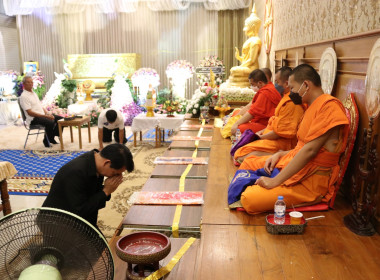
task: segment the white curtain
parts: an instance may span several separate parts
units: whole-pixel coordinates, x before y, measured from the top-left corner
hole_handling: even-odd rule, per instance
[[[5,12],[9,16],[31,14],[34,9],[45,8],[49,10],[49,13],[81,13],[90,6],[94,6],[97,12],[106,13],[122,12],[131,13],[136,11],[139,4],[147,2],[150,9],[154,11],[162,11],[185,10],[189,8],[192,5],[199,3],[203,3],[204,8],[210,10],[215,10],[240,9],[248,7],[252,0],[3,0]]]
[[[35,9],[31,15],[21,15],[16,17],[19,30],[22,61],[39,61],[40,70],[45,74],[48,88],[54,79],[54,72],[64,73],[62,59],[67,59],[67,54],[127,53],[140,53],[142,60],[142,67],[150,67],[157,70],[161,79],[161,88],[167,86],[167,80],[165,72],[167,65],[175,59],[184,59],[196,66],[204,56],[218,53],[217,47],[218,39],[218,11],[205,10],[202,3],[193,3],[184,11],[169,11],[155,12],[148,8],[149,3],[139,3],[136,13],[97,13],[95,5],[89,5],[80,13],[56,14],[43,8]],[[195,75],[185,96],[190,98],[194,91],[196,79]]]

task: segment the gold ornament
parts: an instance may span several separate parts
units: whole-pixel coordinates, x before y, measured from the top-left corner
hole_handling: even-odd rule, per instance
[[[211,68],[210,70],[210,86],[211,88],[215,88],[216,86],[215,79],[215,75],[213,71],[212,70]]]
[[[91,80],[85,80],[82,85],[83,89],[86,94],[85,102],[86,101],[92,101],[91,93],[94,91],[95,87],[95,83]]]

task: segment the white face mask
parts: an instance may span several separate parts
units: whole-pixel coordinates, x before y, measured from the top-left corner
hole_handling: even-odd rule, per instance
[[[259,90],[260,89],[256,86],[252,86],[251,84],[250,89],[251,89],[255,92],[258,92]]]

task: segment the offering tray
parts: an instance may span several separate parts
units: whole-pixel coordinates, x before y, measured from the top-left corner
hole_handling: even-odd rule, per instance
[[[285,214],[285,223],[283,224],[275,224],[274,221],[274,214],[270,214],[266,216],[266,228],[269,233],[274,234],[302,234],[307,224],[307,222],[303,216],[301,219],[301,223],[299,224],[290,224],[290,218],[289,214]]]
[[[67,116],[69,117],[64,117],[65,122],[66,121],[70,121],[75,119],[77,117],[75,116]]]

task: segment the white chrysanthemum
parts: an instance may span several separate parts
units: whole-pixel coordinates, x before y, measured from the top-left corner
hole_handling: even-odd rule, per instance
[[[192,111],[194,115],[198,112],[197,111],[196,109],[192,109],[194,110]]]
[[[195,104],[194,108],[195,106],[195,108],[199,108],[199,104]]]

